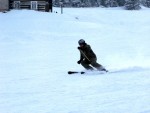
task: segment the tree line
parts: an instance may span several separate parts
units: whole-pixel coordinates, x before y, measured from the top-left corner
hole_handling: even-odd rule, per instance
[[[53,6],[58,7],[62,6],[65,7],[101,7],[99,6],[106,7],[119,7],[123,6],[126,8],[124,9],[131,10],[136,10],[141,9],[140,5],[142,4],[143,5],[150,8],[150,0],[53,0]]]

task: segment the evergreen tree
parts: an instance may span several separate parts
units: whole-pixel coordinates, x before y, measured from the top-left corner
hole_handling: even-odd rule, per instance
[[[145,5],[148,7],[150,7],[150,0],[146,0]]]
[[[118,5],[120,6],[124,6],[125,4],[125,0],[117,0]]]
[[[109,3],[110,7],[117,7],[118,5],[117,0],[109,0]]]
[[[125,4],[125,8],[128,10],[139,10],[141,8],[140,5],[140,1],[138,0],[127,0]]]
[[[90,0],[90,3],[92,7],[97,6],[97,0]]]
[[[114,7],[121,6],[125,6],[126,9],[131,10],[135,10],[140,9],[140,1],[145,5],[145,6],[150,7],[150,0],[57,0],[53,0],[53,5],[57,7],[60,7],[62,2],[63,4],[63,6],[66,7],[98,7],[102,5],[102,6],[107,7]]]
[[[105,2],[105,0],[101,0],[101,5],[106,7]]]
[[[101,0],[101,5],[105,7],[117,7],[118,5],[117,0]]]

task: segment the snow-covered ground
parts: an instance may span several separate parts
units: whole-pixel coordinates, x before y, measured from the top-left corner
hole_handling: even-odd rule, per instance
[[[138,11],[128,11],[117,8],[111,8],[107,9],[103,8],[64,8],[64,14],[60,14],[60,9],[55,8],[54,11],[59,13],[49,13],[24,10],[19,10],[21,11],[14,10],[7,13],[0,13],[0,113],[150,113],[150,9],[144,8]],[[68,75],[66,71],[71,70],[80,71],[84,70],[82,66],[75,63],[79,60],[78,41],[81,38],[85,39],[87,43],[89,43],[96,54],[98,58],[98,62],[105,66],[109,71],[115,73],[99,74],[75,75]]]

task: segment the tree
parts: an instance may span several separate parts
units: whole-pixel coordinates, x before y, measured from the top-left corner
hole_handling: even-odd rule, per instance
[[[125,4],[125,0],[117,0],[118,5],[120,6],[124,6]]]
[[[90,3],[92,7],[97,6],[97,0],[90,0]]]
[[[108,7],[117,7],[118,5],[117,0],[102,0],[101,3],[103,6]]]
[[[150,0],[146,0],[145,3],[146,6],[149,7],[150,7]]]
[[[140,1],[138,0],[127,0],[125,4],[125,8],[128,10],[139,10],[141,8],[140,5]]]

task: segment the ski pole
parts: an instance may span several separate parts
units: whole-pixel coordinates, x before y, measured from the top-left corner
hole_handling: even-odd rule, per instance
[[[81,54],[83,54],[88,61],[90,62],[89,58],[86,56],[82,50],[80,50]]]

